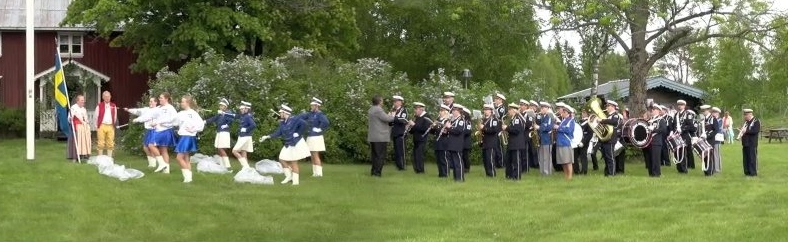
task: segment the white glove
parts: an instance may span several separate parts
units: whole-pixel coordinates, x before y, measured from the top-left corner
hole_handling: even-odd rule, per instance
[[[225,124],[225,125],[220,126],[221,129],[225,129],[229,127],[229,126]]]
[[[583,147],[583,143],[579,143],[578,147],[581,148]]]
[[[707,137],[707,136],[704,132],[702,135],[701,133],[701,138],[706,139]]]
[[[293,137],[296,138],[300,136],[298,133],[293,133]]]
[[[318,133],[322,132],[322,129],[318,128],[312,128],[312,131],[316,133]]]
[[[263,142],[271,137],[267,135],[262,137],[259,139],[259,142]]]
[[[595,142],[594,143],[598,142],[598,137],[597,136],[593,136],[591,140],[591,142]]]
[[[218,110],[217,113],[220,114],[225,114],[225,112],[221,110]]]
[[[242,128],[241,127],[240,132],[246,132],[246,128]]]

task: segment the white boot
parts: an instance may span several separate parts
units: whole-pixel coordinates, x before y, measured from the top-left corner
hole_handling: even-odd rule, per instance
[[[229,157],[224,156],[226,157],[221,157],[222,161],[223,161],[223,165],[228,169],[232,169]]]
[[[314,169],[316,169],[316,177],[322,177],[323,175],[323,167],[320,165],[316,165]]]
[[[292,173],[292,185],[299,185],[299,174],[297,173]]]
[[[285,179],[281,182],[281,184],[285,184],[291,181],[292,181],[292,175],[294,174],[290,168],[284,168]]]
[[[239,162],[242,166],[242,168],[248,168],[249,166],[248,162],[246,158],[238,158]]]
[[[107,156],[112,157],[113,157],[113,150],[107,150],[106,153],[107,151]]]
[[[154,172],[161,172],[167,174],[169,174],[169,164],[165,163],[165,162],[162,156],[158,156],[154,159],[156,159],[158,166]]]
[[[192,173],[190,169],[182,169],[182,174],[184,179],[183,182],[186,183],[190,183],[192,180]]]
[[[147,156],[148,163],[148,167],[151,168],[156,168],[157,164],[157,163],[156,159],[152,156]]]
[[[312,168],[312,177],[316,177],[318,176],[317,165],[314,165],[313,163]]]

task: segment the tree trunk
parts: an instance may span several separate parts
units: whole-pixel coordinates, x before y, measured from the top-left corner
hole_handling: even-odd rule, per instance
[[[646,84],[649,67],[645,61],[641,62],[636,62],[631,58],[632,63],[630,73],[631,74],[629,88],[629,98],[628,107],[630,111],[629,116],[632,117],[639,117],[646,112],[645,99],[646,101]]]
[[[593,68],[592,66],[593,72],[592,76],[593,82],[592,93],[591,97],[594,97],[598,95],[599,77],[599,66],[601,55],[598,56],[598,57],[593,60]]]

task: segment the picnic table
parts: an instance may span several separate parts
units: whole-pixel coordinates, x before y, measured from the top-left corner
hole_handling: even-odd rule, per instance
[[[772,139],[774,139],[779,140],[782,144],[783,139],[788,139],[788,128],[772,128],[774,129],[769,129],[769,130],[768,134],[764,136],[764,138],[768,138],[770,143]]]

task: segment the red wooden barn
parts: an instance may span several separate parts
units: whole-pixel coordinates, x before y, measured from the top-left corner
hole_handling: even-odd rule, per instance
[[[149,76],[143,73],[134,73],[129,68],[136,58],[130,49],[110,47],[107,40],[99,37],[89,28],[60,27],[59,23],[64,19],[71,0],[35,0],[35,56],[36,100],[41,103],[42,110],[40,131],[53,131],[57,129],[54,114],[53,96],[54,90],[52,86],[56,50],[60,52],[70,95],[81,93],[86,94],[86,107],[92,116],[96,105],[100,100],[101,91],[111,91],[114,102],[120,107],[134,107],[148,88],[147,83]],[[0,106],[25,109],[25,80],[25,0],[2,0],[0,4]],[[120,124],[128,121],[128,115],[124,112],[118,112]]]

